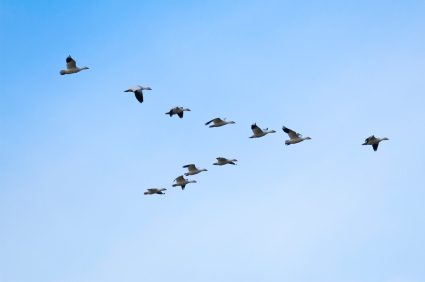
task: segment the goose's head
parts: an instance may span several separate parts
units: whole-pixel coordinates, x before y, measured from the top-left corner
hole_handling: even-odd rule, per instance
[[[302,139],[306,140],[310,140],[312,138],[308,137],[306,137]]]
[[[198,183],[194,180],[192,180],[188,182],[194,183]]]
[[[202,169],[199,171],[207,171],[207,169]]]
[[[230,121],[226,123],[230,124],[235,124],[235,122],[233,121]]]
[[[90,69],[88,67],[82,67],[80,70]]]
[[[65,70],[61,70],[60,73],[60,75],[65,75],[66,73],[66,71]]]
[[[149,87],[142,87],[143,90],[153,90]]]
[[[185,109],[182,109],[182,111],[191,111],[191,110],[187,108],[183,108]]]
[[[168,189],[162,188],[160,189],[158,190],[160,191],[166,191]]]
[[[381,140],[390,140],[388,138],[384,137],[385,138],[381,138]]]
[[[290,145],[290,143],[291,145],[290,140],[286,140],[285,143],[286,146]]]
[[[275,133],[277,131],[273,130],[271,130],[267,132],[271,133]]]

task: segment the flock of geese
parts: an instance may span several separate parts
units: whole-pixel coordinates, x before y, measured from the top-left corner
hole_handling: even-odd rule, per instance
[[[305,140],[310,140],[310,137],[302,137],[302,135],[284,126],[283,125],[282,130],[287,133],[290,139],[285,141],[285,145],[289,145],[299,143]],[[67,69],[59,71],[61,75],[77,73],[88,68],[86,67],[78,68],[75,61],[69,55],[66,59]],[[137,100],[141,103],[143,102],[143,90],[153,90],[149,87],[134,86],[124,91],[125,92],[133,92]],[[274,133],[277,131],[265,129],[260,129],[255,123],[250,126],[254,134],[248,138],[260,138],[270,133]],[[387,138],[377,138],[373,135],[368,137],[362,145],[372,145],[374,151],[377,151],[379,143],[384,140],[390,140]],[[226,121],[226,119],[216,118],[209,121],[204,125],[210,125],[210,128],[223,126],[229,124],[234,124],[234,121]],[[196,181],[185,179],[183,175],[181,175],[174,180],[176,183],[172,185],[174,187],[179,186],[184,190],[186,185],[189,183],[196,183]],[[181,107],[173,107],[169,112],[165,113],[171,117],[177,115],[182,118],[185,111],[190,111],[190,109]],[[187,176],[195,175],[203,171],[208,171],[205,169],[199,169],[193,164],[182,166],[188,169],[188,173],[183,174]],[[219,157],[214,165],[223,165],[230,164],[235,165],[236,159],[228,159]],[[164,194],[165,188],[154,188],[146,190],[148,191],[143,194],[147,195],[156,194]]]

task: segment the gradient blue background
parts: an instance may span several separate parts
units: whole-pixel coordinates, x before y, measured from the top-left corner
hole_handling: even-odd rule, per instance
[[[0,3],[0,282],[41,281],[425,281],[425,150],[424,145],[425,1],[4,1]],[[209,170],[188,179],[198,180],[183,191],[178,187],[171,187],[175,178],[185,172],[182,166],[190,163]],[[313,139],[287,148],[283,143],[289,137],[281,131],[282,124]],[[77,74],[60,76],[67,55],[72,55],[78,66],[91,68]],[[145,103],[139,104],[133,94],[122,92],[133,85],[150,86],[153,91],[145,91]],[[278,132],[259,139],[249,139],[253,122]],[[235,121],[234,125],[210,129],[203,124],[217,116]],[[387,138],[375,153],[370,146],[360,146],[371,134]],[[163,114],[176,105],[191,108],[182,120]],[[216,157],[237,158],[238,166],[213,166]],[[144,196],[143,192],[152,187],[168,189],[165,195]]]

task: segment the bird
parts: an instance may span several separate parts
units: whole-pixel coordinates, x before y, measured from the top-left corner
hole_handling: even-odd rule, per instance
[[[183,118],[183,115],[184,111],[189,111],[191,110],[187,108],[177,107],[177,106],[173,108],[168,112],[164,114],[169,114],[171,118],[174,114],[176,114],[181,118]]]
[[[145,195],[160,194],[166,194],[161,192],[166,190],[168,190],[164,188],[156,189],[158,188],[153,188],[151,189],[147,189],[148,191],[144,193]]]
[[[195,165],[194,164],[191,164],[183,166],[183,168],[188,168],[188,172],[184,174],[185,176],[194,175],[195,175],[203,171],[208,171],[205,169],[197,169]]]
[[[134,86],[124,91],[125,92],[134,92],[135,96],[140,103],[144,102],[143,101],[143,94],[142,90],[153,90],[149,87]]]
[[[295,144],[301,142],[305,140],[308,140],[312,138],[308,137],[303,138],[301,134],[297,133],[294,131],[283,126],[282,129],[283,131],[289,135],[290,139],[285,141],[285,145]]]
[[[173,181],[176,181],[176,183],[172,185],[173,187],[180,186],[181,186],[182,190],[184,190],[186,185],[186,184],[191,183],[198,183],[194,180],[190,180],[190,181],[186,179],[184,179],[183,175],[182,175],[178,177]]]
[[[389,140],[389,139],[385,137],[383,138],[375,138],[375,136],[373,135],[369,137],[368,137],[362,145],[372,145],[374,151],[377,151],[379,143],[384,140]]]
[[[76,65],[75,59],[74,61],[71,57],[72,56],[69,56],[66,58],[67,68],[66,70],[61,70],[60,73],[62,75],[76,73],[82,70],[89,69],[86,67],[78,68]]]
[[[215,159],[219,160],[215,163],[212,164],[214,165],[218,165],[222,166],[223,165],[230,164],[237,165],[233,162],[238,161],[235,159],[229,159],[231,160],[224,158],[220,157]]]
[[[227,124],[233,124],[236,122],[232,121],[225,121],[226,118],[222,120],[221,118],[216,118],[204,124],[207,125],[211,123],[211,122],[215,123],[209,126],[211,128],[216,127],[220,127]]]
[[[263,130],[261,130],[255,123],[253,124],[252,124],[251,128],[254,134],[254,135],[248,138],[257,138],[262,137],[268,134],[269,133],[273,133],[277,132],[273,130],[267,131],[269,129],[267,128]]]

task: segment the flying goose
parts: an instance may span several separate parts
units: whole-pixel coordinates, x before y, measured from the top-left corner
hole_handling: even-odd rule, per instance
[[[283,126],[282,129],[283,131],[289,135],[290,139],[285,141],[285,145],[295,144],[301,142],[305,140],[308,140],[312,138],[308,137],[303,138],[301,134],[297,133],[294,131]]]
[[[147,189],[148,191],[144,193],[145,195],[160,194],[166,194],[161,192],[166,190],[168,190],[164,188],[156,189],[158,188],[153,188],[151,189]]]
[[[143,94],[142,90],[153,90],[149,87],[134,86],[124,91],[125,92],[134,92],[135,96],[140,103],[144,102],[143,101]]]
[[[384,140],[389,140],[389,139],[385,137],[383,138],[375,138],[373,134],[372,136],[368,137],[362,145],[372,145],[374,151],[377,151],[379,143]]]
[[[195,175],[203,171],[208,171],[205,169],[197,169],[195,165],[194,164],[191,164],[183,166],[183,168],[188,168],[188,172],[184,174],[185,176],[194,175]]]
[[[219,160],[215,163],[212,164],[214,165],[218,165],[222,166],[223,165],[230,164],[237,165],[234,162],[238,160],[234,159],[229,159],[231,160],[224,158],[220,157],[216,159]]]
[[[216,118],[204,124],[206,125],[210,124],[212,121],[214,124],[209,126],[210,128],[215,127],[220,127],[227,124],[233,124],[236,122],[232,121],[224,121],[227,119],[223,119],[223,120],[220,118]]]
[[[82,70],[89,69],[86,67],[79,68],[76,66],[76,62],[70,57],[72,56],[69,56],[66,58],[67,68],[66,70],[61,70],[60,73],[62,75],[76,73]]]
[[[183,118],[183,115],[184,111],[190,111],[190,109],[181,107],[175,107],[173,108],[168,112],[164,114],[169,114],[171,118],[174,114],[176,114],[181,118]]]
[[[173,181],[176,181],[176,183],[172,185],[173,187],[180,186],[181,186],[182,190],[184,190],[186,185],[186,184],[191,183],[197,183],[197,182],[193,180],[189,181],[186,179],[184,179],[183,175],[178,177]]]
[[[248,138],[257,138],[262,137],[269,133],[275,133],[275,131],[274,130],[266,131],[269,129],[267,128],[263,130],[261,130],[255,123],[253,124],[252,124],[251,128],[254,134],[250,137]]]

